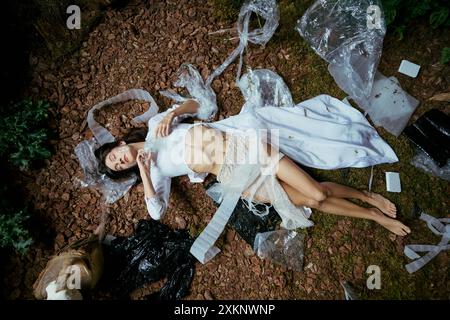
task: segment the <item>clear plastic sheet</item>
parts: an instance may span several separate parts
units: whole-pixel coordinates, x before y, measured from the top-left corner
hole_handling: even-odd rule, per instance
[[[83,187],[92,187],[100,190],[102,193],[107,203],[113,203],[122,197],[134,184],[137,178],[136,175],[130,178],[119,180],[112,180],[104,174],[101,174],[98,169],[98,163],[96,158],[94,152],[99,146],[93,137],[92,139],[83,141],[75,147],[75,153],[78,159],[84,174],[84,178],[80,182]]]
[[[428,173],[432,175],[448,181],[450,181],[450,160],[447,160],[447,164],[443,167],[439,167],[426,153],[421,150],[417,148],[416,151],[416,155],[412,158],[411,163],[415,167]]]
[[[254,252],[261,258],[267,258],[278,264],[283,265],[290,269],[297,271],[303,271],[304,243],[304,235],[295,231],[281,229],[279,230],[266,232],[257,234],[254,243]]]
[[[249,244],[253,247],[256,235],[260,233],[274,230],[281,220],[280,216],[274,208],[270,207],[269,215],[262,216],[256,215],[250,212],[244,200],[240,198],[229,220],[229,225]],[[214,194],[214,186],[217,186],[217,180],[213,180],[205,187],[209,196],[213,198],[217,206],[221,201],[221,193],[217,194],[217,198]],[[255,204],[256,208],[260,206],[259,204]]]
[[[329,63],[328,69],[339,87],[344,91],[362,107],[369,107],[368,100],[370,96],[375,75],[381,55],[383,39],[386,32],[385,23],[380,0],[317,0],[305,13],[298,22],[296,29],[300,34],[311,46],[317,54]]]
[[[363,107],[367,112],[375,125],[384,127],[390,133],[398,137],[406,126],[410,118],[419,104],[419,101],[410,95],[402,89],[398,81],[395,77],[390,77],[388,78],[378,72],[377,72],[373,86],[373,89],[369,99],[369,107]]]
[[[273,71],[265,69],[259,69],[255,70],[250,70],[245,74],[243,75],[237,84],[241,91],[246,102],[242,108],[241,113],[247,112],[251,109],[256,107],[260,108],[261,107],[273,106],[278,107],[293,107],[294,103],[289,89],[281,77]]]

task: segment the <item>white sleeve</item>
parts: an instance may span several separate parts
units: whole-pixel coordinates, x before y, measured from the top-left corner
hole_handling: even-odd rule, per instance
[[[162,218],[166,211],[168,207],[170,194],[171,182],[171,178],[162,175],[159,170],[156,166],[152,165],[150,171],[151,181],[155,191],[155,196],[151,197],[145,197],[145,200],[148,212],[153,219],[158,220]]]

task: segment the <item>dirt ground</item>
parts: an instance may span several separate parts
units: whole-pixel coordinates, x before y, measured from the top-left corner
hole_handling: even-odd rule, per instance
[[[182,62],[189,62],[197,66],[204,77],[219,65],[237,45],[237,41],[230,41],[232,33],[209,35],[210,32],[233,27],[233,22],[218,20],[212,2],[179,0],[160,2],[136,1],[121,9],[108,9],[104,21],[94,28],[80,50],[57,64],[49,61],[45,57],[29,56],[35,73],[27,95],[56,102],[52,111],[59,124],[59,138],[52,141],[55,151],[44,167],[23,175],[23,184],[34,207],[42,234],[25,257],[15,256],[4,266],[7,277],[1,281],[10,299],[32,299],[32,285],[50,257],[60,248],[90,234],[98,225],[101,199],[97,191],[80,187],[79,179],[83,177],[73,147],[91,135],[85,121],[88,110],[98,102],[131,88],[144,88],[153,95],[161,109],[169,107],[170,101],[158,94],[158,90],[172,88],[175,73]],[[374,223],[332,216],[314,211],[312,218],[316,225],[306,231],[304,272],[294,272],[257,257],[250,246],[228,227],[222,239],[222,253],[205,265],[198,264],[188,299],[343,299],[342,281],[350,281],[363,299],[450,299],[449,252],[443,252],[420,271],[410,276],[403,267],[408,261],[403,254],[404,245],[412,243],[433,244],[439,242],[417,217],[421,210],[438,217],[450,216],[449,183],[415,169],[409,164],[413,151],[405,137],[394,138],[381,128],[377,128],[382,137],[392,146],[400,159],[400,163],[376,166],[373,190],[388,197],[398,205],[398,218],[412,228],[412,234],[406,238],[396,237]],[[400,41],[390,35],[386,37],[380,69],[387,76],[396,75],[404,89],[422,102],[411,121],[433,107],[449,112],[448,104],[428,100],[435,94],[450,91],[450,67],[438,64],[441,49],[450,42],[450,34],[431,29],[422,21]],[[296,103],[324,92],[341,99],[346,95],[337,87],[327,71],[325,63],[314,53],[295,31],[287,28],[285,23],[265,48],[250,45],[245,54],[245,66],[268,68],[280,74],[291,89]],[[212,177],[203,184],[191,184],[187,177],[173,178],[169,210],[162,221],[174,228],[188,228],[194,236],[208,223],[216,209],[212,201],[206,194],[204,187]],[[143,199],[143,188],[140,184],[113,206],[113,214],[108,226],[108,234],[131,235],[138,219],[149,219]],[[242,106],[243,98],[234,83],[236,72],[236,62],[212,84],[218,96],[219,118],[237,114]],[[124,133],[130,126],[130,119],[145,109],[142,103],[134,102],[100,112],[98,121],[109,125],[114,134]],[[328,180],[366,189],[371,168],[334,171],[312,170],[313,175],[322,181]],[[403,192],[398,195],[385,192],[384,171],[400,171]],[[397,68],[403,58],[423,65],[419,77],[412,79],[398,73]],[[367,268],[371,265],[380,265],[382,284],[381,290],[370,290],[366,288]],[[139,299],[161,286],[160,282],[135,291],[132,298]],[[300,17],[306,7],[304,0],[298,8]],[[93,297],[103,299],[100,292]]]

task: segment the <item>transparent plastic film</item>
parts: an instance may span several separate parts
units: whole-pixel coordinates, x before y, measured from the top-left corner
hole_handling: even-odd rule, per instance
[[[210,87],[214,79],[224,72],[224,71],[239,55],[240,59],[237,73],[236,82],[240,77],[242,66],[242,59],[243,53],[249,42],[262,45],[266,44],[270,39],[278,26],[279,16],[279,11],[275,0],[249,0],[244,3],[240,11],[237,23],[237,29],[239,36],[239,45],[226,59],[223,63],[210,74],[206,80],[203,79],[197,69],[192,65],[186,63],[180,66],[178,73],[178,78],[174,84],[175,87],[184,88],[187,90],[191,98],[196,100],[200,105],[197,117],[203,120],[211,121],[218,110],[215,91]],[[249,26],[252,13],[264,19],[264,26],[250,31]],[[188,98],[168,90],[159,93],[178,102],[182,102],[188,99]]]
[[[136,182],[137,176],[132,176],[129,178],[118,180],[112,180],[105,175],[99,172],[98,163],[94,153],[95,150],[106,143],[114,142],[115,138],[107,129],[99,124],[94,118],[94,112],[106,106],[115,104],[131,100],[141,100],[149,102],[149,107],[146,112],[132,119],[133,122],[138,123],[146,122],[152,117],[158,113],[158,107],[152,96],[147,91],[140,89],[130,89],[120,94],[110,98],[97,104],[89,110],[87,120],[88,125],[94,136],[92,139],[83,141],[76,146],[75,153],[78,159],[84,174],[84,178],[80,181],[82,186],[87,187],[92,187],[100,190],[105,198],[106,203],[113,203],[122,197],[132,186]]]
[[[83,141],[76,146],[75,153],[79,161],[81,167],[83,171],[84,177],[80,182],[82,187],[91,187],[101,191],[105,199],[106,203],[111,204],[115,202],[119,199],[133,186],[137,179],[136,175],[126,179],[116,180],[112,180],[104,174],[100,173],[97,159],[96,158],[94,152],[100,145],[93,139]]]
[[[133,121],[137,123],[144,123],[148,121],[151,117],[158,113],[158,107],[152,96],[146,91],[141,89],[140,89],[130,89],[120,94],[103,101],[99,103],[93,107],[88,111],[87,122],[90,129],[94,135],[97,141],[101,145],[111,142],[115,140],[114,136],[104,127],[99,124],[94,118],[94,112],[101,109],[106,106],[130,100],[141,100],[149,102],[150,105],[148,110],[143,114],[134,118]]]
[[[160,91],[161,94],[180,103],[190,99],[196,100],[199,104],[199,108],[196,116],[201,119],[210,121],[215,115],[218,109],[216,101],[216,95],[210,85],[205,83],[197,69],[192,64],[182,64],[177,73],[178,77],[174,84],[175,87],[184,88],[188,91],[190,97],[184,97],[171,91]]]
[[[241,91],[245,99],[245,103],[240,113],[247,112],[252,109],[270,106],[281,107],[290,107],[294,106],[290,90],[280,76],[271,70],[264,69],[250,70],[241,77],[237,84]]]
[[[386,32],[386,28],[380,0],[317,0],[305,13],[298,22],[296,29],[300,34],[311,46],[316,53],[329,63],[328,69],[339,87],[344,91],[362,107],[369,107],[368,100],[372,91],[372,86],[381,55],[383,39]]]
[[[304,235],[295,231],[281,229],[279,230],[271,231],[257,234],[254,243],[254,251],[260,258],[272,260],[273,262],[284,266],[292,270],[301,272],[303,269],[304,247]]]
[[[275,0],[251,0],[245,2],[241,8],[240,11],[237,23],[237,29],[239,37],[239,45],[217,69],[213,71],[206,81],[207,86],[211,84],[214,78],[218,76],[239,56],[240,58],[236,80],[238,81],[241,73],[243,52],[247,46],[248,42],[256,44],[265,45],[270,40],[278,26],[279,18],[279,10]],[[252,13],[264,19],[264,25],[251,31],[249,29],[250,20]]]

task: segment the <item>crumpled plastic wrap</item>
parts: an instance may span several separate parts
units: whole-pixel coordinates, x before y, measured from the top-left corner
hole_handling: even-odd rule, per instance
[[[177,73],[178,74],[178,78],[174,84],[175,87],[186,88],[190,96],[189,98],[180,95],[168,90],[160,91],[161,94],[177,102],[181,103],[189,99],[195,99],[199,105],[197,117],[203,120],[211,121],[215,115],[218,109],[216,101],[216,95],[215,93],[209,84],[205,84],[199,72],[193,65],[185,63],[181,65]]]
[[[112,97],[99,103],[94,106],[88,111],[87,122],[90,129],[94,135],[100,145],[111,142],[115,141],[114,136],[105,128],[96,122],[94,118],[94,112],[101,109],[106,106],[130,100],[141,100],[149,102],[149,109],[143,114],[136,117],[131,120],[137,123],[146,123],[150,118],[158,113],[158,107],[152,96],[146,91],[141,89],[140,89],[131,89]]]
[[[443,167],[439,167],[426,153],[421,150],[417,148],[416,150],[416,154],[411,160],[411,164],[417,168],[426,172],[430,174],[445,180],[450,181],[450,158],[447,162]]]
[[[188,252],[193,241],[186,230],[172,230],[167,226],[155,220],[140,220],[133,235],[127,238],[119,237],[112,240],[110,246],[105,248],[107,255],[105,274],[108,286],[112,288],[114,294],[121,298],[126,298],[132,291],[143,286],[163,279],[167,279],[161,290],[145,298],[149,299],[168,300],[180,299],[187,295],[195,270],[195,258]]]
[[[92,139],[83,141],[76,146],[75,153],[78,159],[84,174],[84,178],[80,182],[83,187],[91,187],[99,189],[102,193],[107,203],[111,204],[119,199],[133,186],[137,179],[134,174],[128,178],[119,180],[113,180],[98,171],[98,163],[94,151],[102,145],[108,143],[115,141],[114,136],[104,127],[97,123],[94,117],[94,112],[101,109],[106,106],[131,100],[141,100],[149,102],[149,107],[146,112],[132,119],[133,123],[146,123],[150,118],[158,113],[158,107],[152,96],[147,91],[140,89],[131,89],[101,102],[92,107],[88,112],[87,122],[90,129],[94,135]]]
[[[100,190],[105,198],[106,203],[111,204],[119,199],[133,186],[137,179],[135,175],[127,179],[113,180],[108,177],[104,174],[100,173],[98,169],[98,162],[95,156],[94,152],[99,146],[93,137],[92,139],[83,141],[75,147],[75,153],[78,159],[84,174],[84,178],[80,181],[82,187],[92,187]]]
[[[247,46],[248,42],[256,44],[265,45],[270,39],[278,26],[279,16],[279,12],[277,4],[275,0],[248,0],[241,7],[237,23],[237,29],[240,41],[238,46],[227,58],[222,64],[211,73],[204,82],[199,72],[193,65],[186,63],[181,65],[178,71],[178,78],[174,84],[175,87],[186,88],[191,98],[181,96],[168,90],[160,91],[161,94],[178,102],[182,102],[192,98],[196,100],[200,106],[197,117],[204,120],[211,121],[218,110],[215,93],[211,87],[211,84],[216,77],[223,73],[226,68],[239,56],[240,57],[237,74],[236,81],[238,81],[240,77],[242,66],[242,59],[244,51]],[[260,28],[249,31],[250,18],[253,12],[265,20],[264,25]]]
[[[342,282],[341,285],[343,289],[344,293],[344,296],[345,300],[359,300],[359,297],[355,291],[355,290],[353,287],[349,282],[345,281],[346,282]]]
[[[305,13],[298,22],[296,29],[300,34],[311,46],[317,54],[329,63],[328,69],[339,87],[344,91],[362,107],[370,106],[368,100],[370,96],[375,75],[381,55],[383,39],[386,32],[386,28],[380,0],[317,0]]]
[[[413,145],[414,145],[429,157],[440,167],[444,167],[447,165],[450,158],[450,117],[443,112],[436,109],[431,109],[420,117],[417,121],[406,128],[404,132]],[[422,161],[426,161],[425,157]],[[439,172],[437,169],[433,171]]]
[[[253,247],[255,238],[258,233],[266,232],[275,230],[276,226],[281,222],[281,218],[273,207],[272,205],[269,210],[269,214],[264,216],[256,215],[250,212],[246,204],[243,199],[240,199],[234,209],[229,221],[229,225],[249,244]],[[221,198],[222,194],[220,191],[216,192],[217,180],[213,180],[205,186],[206,192],[214,201],[218,205],[222,200]],[[259,208],[259,203],[254,205]]]
[[[266,69],[249,70],[249,71],[241,77],[237,84],[241,91],[246,102],[242,108],[240,113],[244,113],[256,107],[259,108],[270,106],[279,107],[293,107],[294,103],[289,89],[282,78],[273,71]]]
[[[236,81],[239,81],[242,65],[242,60],[243,54],[248,42],[256,44],[265,45],[270,40],[278,26],[279,18],[279,10],[275,0],[248,0],[241,7],[237,23],[237,29],[240,41],[238,46],[222,64],[222,65],[212,72],[206,81],[207,85],[211,84],[214,78],[218,77],[239,55],[240,59],[237,74]],[[256,14],[265,20],[263,27],[255,29],[251,31],[249,29],[250,20],[252,13]]]
[[[304,235],[295,231],[291,230],[280,229],[280,230],[266,232],[257,234],[254,243],[254,252],[261,258],[266,258],[271,260],[276,263],[284,266],[295,271],[303,271],[304,243]]]

